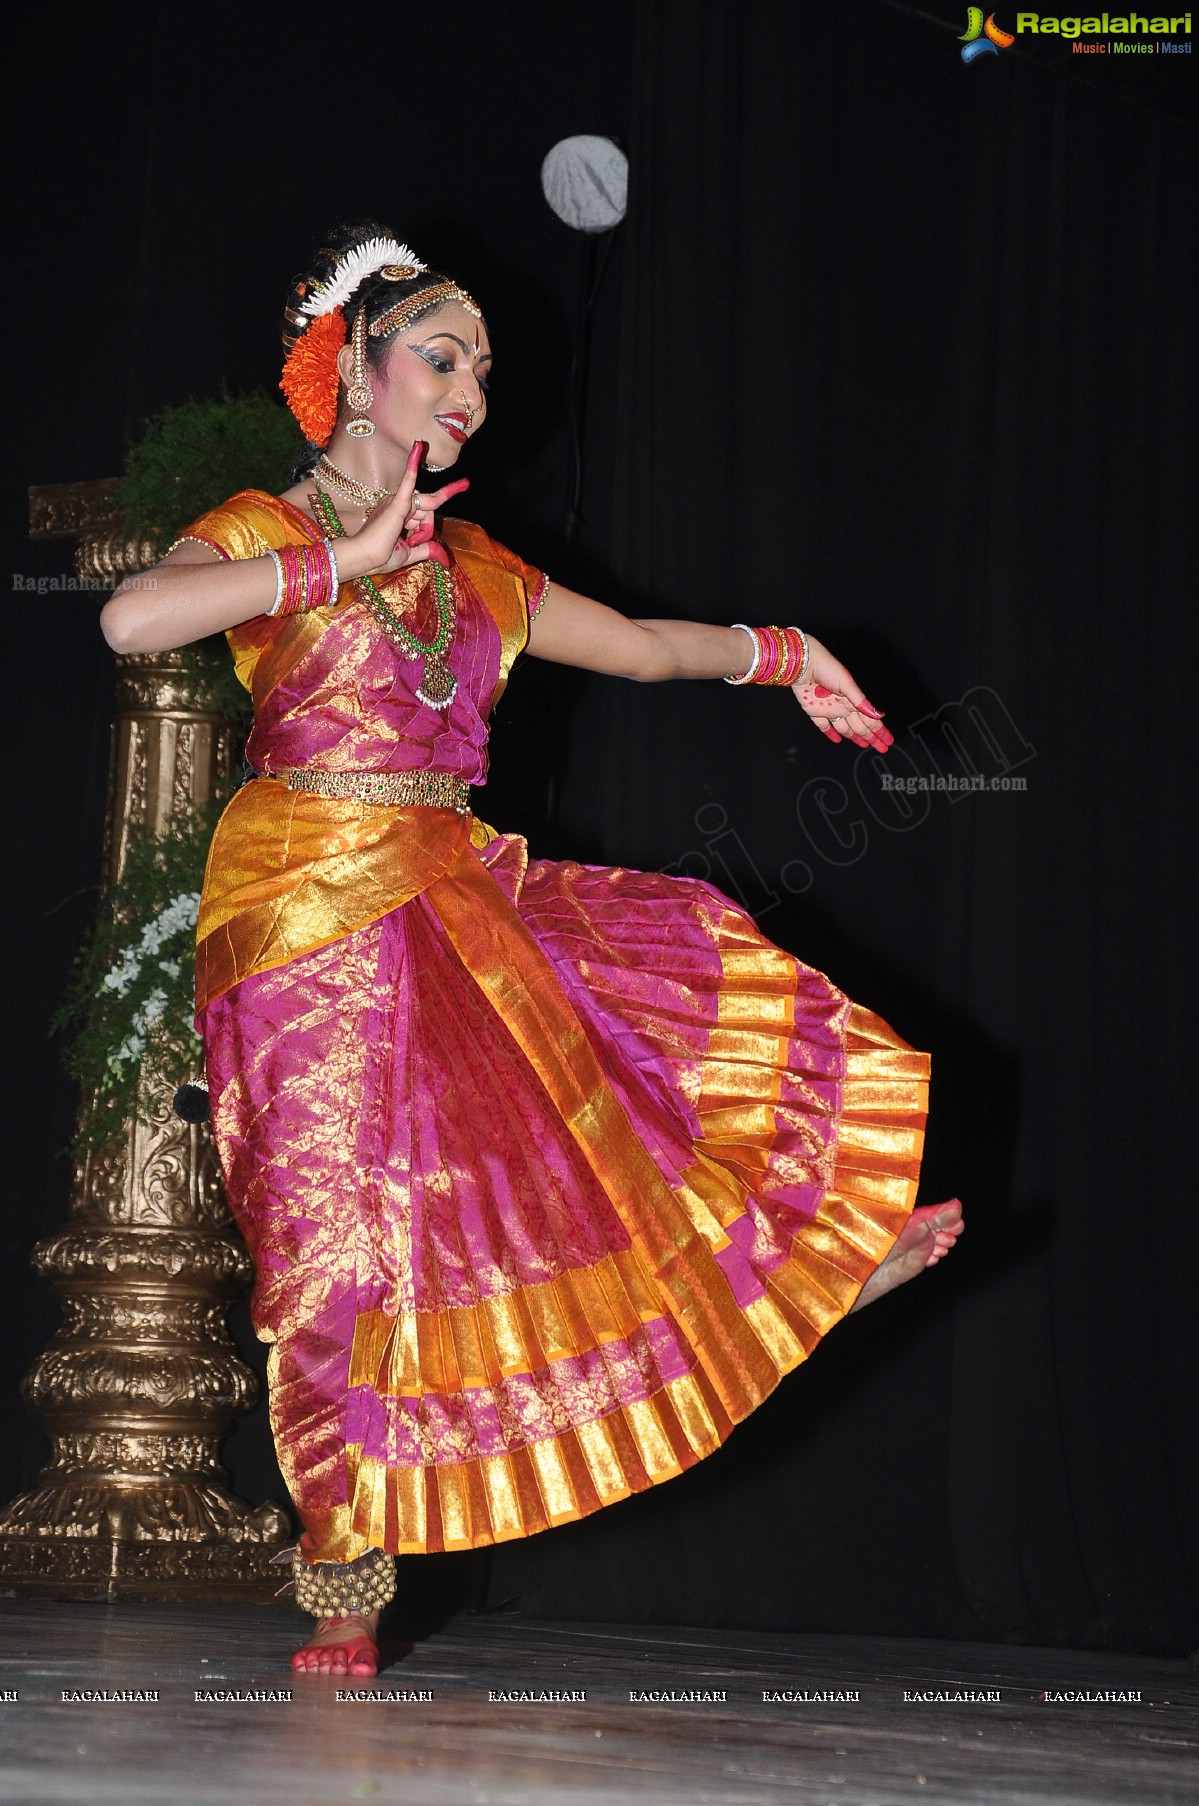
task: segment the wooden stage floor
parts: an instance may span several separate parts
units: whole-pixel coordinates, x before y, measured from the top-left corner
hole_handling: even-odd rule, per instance
[[[910,1806],[910,1802],[1160,1806],[1199,1801],[1199,1671],[1182,1661],[905,1640],[557,1625],[501,1616],[457,1617],[413,1645],[393,1645],[385,1671],[368,1683],[292,1677],[286,1660],[306,1619],[286,1608],[68,1604],[0,1599],[0,1800],[28,1806],[196,1806],[245,1800],[248,1806],[307,1806],[316,1802],[417,1806],[625,1806],[626,1801],[664,1806]],[[149,1693],[158,1699],[92,1699],[86,1693]],[[197,1698],[197,1694],[270,1695],[290,1691],[291,1698]],[[338,1690],[391,1697],[337,1699]],[[1068,1693],[1130,1697],[1055,1698]]]

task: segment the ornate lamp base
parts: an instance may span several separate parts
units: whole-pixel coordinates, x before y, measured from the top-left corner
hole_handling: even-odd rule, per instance
[[[145,1111],[128,1125],[122,1144],[82,1158],[74,1175],[69,1223],[34,1248],[33,1266],[53,1283],[64,1313],[61,1326],[25,1377],[22,1395],[45,1419],[54,1450],[36,1488],[0,1509],[0,1588],[73,1599],[273,1599],[291,1573],[271,1563],[290,1536],[289,1516],[274,1502],[252,1507],[232,1494],[217,1452],[236,1415],[254,1404],[259,1382],[232,1345],[224,1318],[252,1274],[250,1256],[231,1224],[209,1127],[183,1123],[170,1109],[176,1076],[142,1074]],[[231,787],[233,729],[196,699],[179,653],[119,657],[104,859],[105,882],[119,877],[134,827],[161,834],[172,820]],[[110,484],[33,492],[36,536],[82,535],[76,569],[112,581],[153,561],[152,546],[124,535],[110,513]]]
[[[94,1209],[107,1195],[104,1179],[166,1165],[192,1175],[188,1227],[75,1221],[34,1248],[34,1264],[54,1277],[65,1320],[25,1378],[23,1394],[46,1418],[54,1450],[37,1487],[0,1509],[0,1586],[76,1599],[272,1598],[288,1577],[270,1563],[290,1535],[287,1514],[272,1501],[253,1508],[231,1493],[217,1451],[231,1418],[254,1402],[257,1377],[237,1356],[224,1323],[227,1303],[249,1276],[250,1256],[219,1219],[223,1206],[206,1130],[171,1120],[164,1107],[156,1124],[130,1126],[131,1159],[88,1157],[78,1179]]]
[[[279,1551],[279,1542],[231,1542],[153,1543],[90,1537],[0,1535],[0,1589],[71,1601],[138,1600],[272,1602],[290,1577],[290,1569],[270,1562]],[[280,1525],[268,1527],[286,1535],[286,1521],[280,1512]]]

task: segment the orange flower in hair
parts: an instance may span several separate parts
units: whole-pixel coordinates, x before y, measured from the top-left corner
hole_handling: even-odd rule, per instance
[[[296,341],[286,359],[280,385],[290,409],[308,440],[323,446],[331,439],[336,424],[339,379],[336,364],[337,356],[346,339],[345,319],[342,308],[337,307],[328,313],[315,318]]]

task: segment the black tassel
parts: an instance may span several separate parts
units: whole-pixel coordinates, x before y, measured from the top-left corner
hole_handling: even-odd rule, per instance
[[[186,1122],[196,1124],[209,1120],[210,1116],[210,1100],[207,1086],[194,1083],[186,1083],[177,1090],[173,1099],[173,1112]]]

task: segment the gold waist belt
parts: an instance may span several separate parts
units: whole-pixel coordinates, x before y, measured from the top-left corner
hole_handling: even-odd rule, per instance
[[[450,808],[464,814],[470,812],[468,783],[458,776],[433,770],[334,772],[317,768],[295,768],[281,774],[290,789],[300,789],[328,797],[352,799],[369,803],[404,807],[419,806]]]

